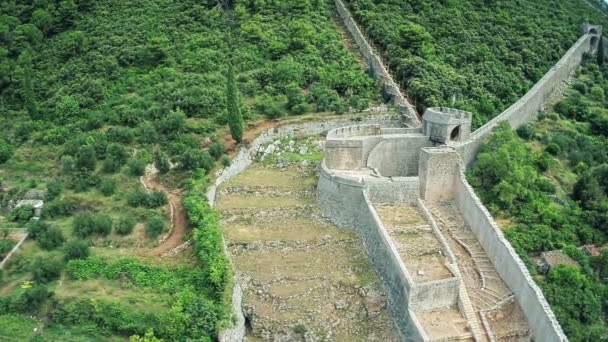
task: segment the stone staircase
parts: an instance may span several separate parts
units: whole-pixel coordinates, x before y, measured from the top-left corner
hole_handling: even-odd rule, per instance
[[[464,286],[461,286],[460,295],[465,316],[475,318],[471,326],[473,334],[477,336],[477,341],[527,341],[529,331],[526,322],[515,323],[516,328],[502,331],[497,335],[486,316],[487,314],[500,311],[506,303],[513,302],[514,295],[500,277],[491,261],[475,236],[452,204],[435,204],[429,208],[440,229],[454,250],[460,250],[456,257],[459,269],[464,273],[462,277]],[[508,315],[504,320],[508,321]]]

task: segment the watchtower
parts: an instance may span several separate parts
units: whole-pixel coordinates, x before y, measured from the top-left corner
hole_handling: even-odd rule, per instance
[[[472,115],[471,113],[455,109],[442,107],[434,107],[432,108],[427,108],[423,116],[423,134],[429,137],[431,141],[445,144],[451,141],[464,141],[469,138],[471,131]]]

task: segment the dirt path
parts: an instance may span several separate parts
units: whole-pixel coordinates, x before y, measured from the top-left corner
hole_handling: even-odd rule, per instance
[[[149,251],[147,254],[157,256],[163,256],[184,243],[184,237],[187,233],[188,227],[188,223],[186,214],[181,202],[181,191],[168,191],[158,180],[158,171],[151,165],[146,168],[144,176],[140,177],[140,181],[146,190],[153,190],[162,191],[167,195],[168,203],[170,207],[171,225],[168,235],[164,237],[159,246]]]

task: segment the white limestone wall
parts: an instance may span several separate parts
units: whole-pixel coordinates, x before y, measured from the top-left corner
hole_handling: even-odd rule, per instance
[[[532,336],[535,341],[546,342],[568,341],[541,290],[536,284],[522,261],[504,236],[502,232],[467,181],[463,170],[461,170],[455,180],[455,200],[459,210],[465,221],[470,227],[495,267],[497,271],[506,284],[513,292],[521,306],[528,322]]]
[[[476,156],[480,146],[489,136],[492,129],[496,127],[501,121],[507,121],[515,129],[536,119],[539,112],[543,107],[544,103],[560,89],[562,83],[564,82],[575,72],[581,61],[584,53],[589,52],[591,48],[591,39],[596,36],[592,34],[585,34],[565,53],[555,66],[550,69],[526,94],[502,113],[472,133],[470,139],[466,142],[454,145],[463,159],[467,167],[471,165]]]
[[[374,50],[365,37],[347,8],[341,0],[335,0],[335,4],[339,15],[342,19],[347,29],[359,48],[359,50],[368,63],[372,71],[374,76],[381,86],[384,92],[390,96],[392,104],[396,106],[405,117],[405,124],[411,127],[420,127],[421,123],[414,107],[409,102],[401,92],[399,87],[392,78],[386,67],[384,65],[380,56]]]

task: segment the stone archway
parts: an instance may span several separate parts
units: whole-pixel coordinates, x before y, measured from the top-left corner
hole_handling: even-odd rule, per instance
[[[454,129],[453,128],[450,134],[450,140],[453,141],[458,141],[460,137],[460,129],[461,125],[457,125]]]
[[[596,28],[591,28],[590,30],[589,28],[589,33],[592,34],[596,34],[597,36],[598,32]]]

